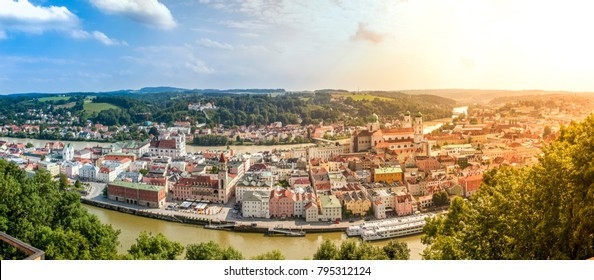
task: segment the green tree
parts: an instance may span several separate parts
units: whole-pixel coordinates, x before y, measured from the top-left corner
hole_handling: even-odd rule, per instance
[[[153,127],[150,128],[148,133],[149,135],[153,135],[157,140],[160,134],[157,128],[153,126]]]
[[[449,200],[447,192],[443,191],[442,192],[434,193],[432,197],[433,202],[435,206],[442,206],[447,204]]]
[[[561,129],[558,141],[544,148],[538,163],[532,167],[519,169],[505,168],[494,169],[484,174],[482,187],[467,202],[458,198],[454,199],[447,215],[435,218],[428,222],[424,229],[423,243],[428,245],[422,256],[427,259],[586,259],[594,255],[594,220],[591,215],[594,211],[593,189],[594,167],[594,114],[579,123],[573,123],[568,127]]]
[[[313,257],[314,260],[334,260],[338,259],[338,252],[339,252],[336,246],[332,241],[328,240],[324,240],[320,246],[317,250]]]
[[[46,259],[115,259],[117,255],[118,238],[119,232],[108,225],[101,224],[97,217],[88,213],[80,204],[80,197],[77,193],[60,190],[59,182],[53,181],[48,172],[40,169],[32,179],[27,179],[24,172],[14,164],[0,158],[0,230],[46,252]],[[19,256],[10,251],[0,253],[3,259],[12,259]]]
[[[127,259],[146,260],[173,260],[182,254],[184,247],[178,242],[168,240],[163,234],[159,233],[154,236],[150,233],[143,231],[136,240],[136,243],[132,245],[128,251],[128,255],[124,257]]]
[[[231,247],[229,247],[224,249],[218,244],[213,241],[203,242],[196,244],[191,244],[187,245],[186,250],[186,259],[189,260],[240,260],[244,259],[242,253]]]
[[[274,251],[267,252],[263,254],[255,256],[250,259],[254,260],[285,260],[285,256],[278,250],[272,250]]]
[[[69,180],[66,175],[61,173],[60,175],[59,173],[59,186],[61,190],[64,190],[68,188],[69,186]]]
[[[549,125],[545,125],[543,131],[543,133],[542,137],[545,138],[552,133],[552,130],[550,126]]]
[[[26,144],[26,148],[32,148],[35,146],[33,144],[29,142],[29,143]]]
[[[149,170],[147,169],[140,169],[139,172],[140,173],[144,176],[147,174],[148,174]]]
[[[388,259],[393,260],[408,260],[410,257],[410,249],[409,249],[407,244],[403,242],[400,242],[392,240],[382,248]]]

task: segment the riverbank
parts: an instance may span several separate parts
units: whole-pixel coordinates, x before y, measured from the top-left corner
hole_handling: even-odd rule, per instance
[[[288,150],[294,148],[302,148],[316,145],[312,143],[304,143],[302,144],[293,144],[271,145],[241,145],[237,146],[233,145],[227,146],[197,146],[189,144],[186,145],[186,152],[191,153],[203,152],[211,150],[226,150],[228,147],[238,153],[251,153],[275,150]],[[11,143],[32,143],[36,148],[44,147],[46,143],[59,141],[65,144],[70,144],[77,150],[94,147],[102,147],[112,144],[109,142],[83,141],[51,140],[47,140],[28,138],[0,137],[0,141],[5,141]]]
[[[215,230],[222,230],[242,232],[261,233],[267,233],[270,228],[280,227],[285,229],[302,231],[306,233],[317,233],[340,232],[345,232],[348,226],[343,221],[343,225],[337,224],[327,224],[321,223],[317,225],[294,220],[283,221],[256,219],[246,221],[230,220],[222,220],[216,216],[212,218],[200,217],[186,215],[161,213],[168,210],[159,210],[147,208],[147,209],[128,207],[114,202],[114,203],[81,197],[81,203],[109,210],[117,211],[122,213],[166,221],[186,224],[199,225],[203,226],[208,225],[226,225]]]

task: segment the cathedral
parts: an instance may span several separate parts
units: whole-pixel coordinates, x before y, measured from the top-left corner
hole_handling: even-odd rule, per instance
[[[404,156],[412,154],[419,155],[425,155],[429,153],[427,142],[423,134],[423,118],[420,112],[413,117],[410,112],[406,112],[401,127],[380,129],[379,118],[374,114],[375,118],[375,122],[368,125],[367,129],[359,131],[351,138],[351,152],[361,152],[374,151],[377,153],[388,153],[400,156]]]

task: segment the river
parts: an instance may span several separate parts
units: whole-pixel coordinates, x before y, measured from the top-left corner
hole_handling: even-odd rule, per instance
[[[346,234],[342,233],[309,233],[304,237],[271,237],[265,236],[261,233],[247,233],[204,229],[200,226],[177,223],[141,217],[96,207],[84,205],[90,213],[96,215],[102,223],[110,224],[116,229],[122,230],[119,237],[120,245],[117,250],[123,254],[134,242],[141,231],[146,230],[154,234],[161,233],[171,240],[178,241],[184,245],[203,242],[214,241],[223,246],[231,246],[241,251],[246,259],[275,249],[280,250],[287,259],[299,260],[306,258],[312,258],[320,244],[327,239],[337,242],[347,239]],[[420,234],[396,239],[407,243],[411,253],[411,259],[421,259],[420,254],[425,247],[420,240]],[[388,241],[372,242],[373,245],[385,245]]]
[[[37,147],[44,147],[47,142],[55,142],[59,141],[65,144],[71,144],[75,150],[99,146],[102,147],[111,144],[106,142],[80,141],[50,140],[45,140],[26,138],[0,137],[0,141],[6,141],[10,143],[30,143]],[[274,149],[278,150],[305,147],[315,145],[310,143],[304,144],[273,145],[231,145],[230,148],[236,152],[234,153],[247,153],[245,152],[253,153],[263,151],[270,151]],[[203,152],[209,150],[225,150],[228,146],[204,146],[186,145],[186,151],[189,153]]]

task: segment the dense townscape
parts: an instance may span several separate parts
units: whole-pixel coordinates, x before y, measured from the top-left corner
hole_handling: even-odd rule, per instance
[[[376,219],[409,215],[445,206],[453,195],[468,198],[479,189],[484,171],[499,166],[527,166],[535,163],[543,145],[555,139],[557,131],[572,120],[579,120],[588,113],[586,105],[574,103],[564,107],[552,101],[549,107],[537,108],[529,102],[518,101],[515,105],[473,106],[467,111],[456,113],[453,119],[427,134],[423,114],[406,112],[399,118],[388,122],[380,122],[380,117],[374,113],[367,126],[348,126],[337,124],[301,126],[277,122],[259,127],[209,129],[188,121],[176,121],[171,125],[147,122],[138,128],[148,139],[123,141],[77,150],[70,144],[52,141],[40,148],[26,143],[0,141],[0,152],[3,158],[16,163],[31,175],[38,169],[47,170],[53,177],[63,173],[73,182],[100,182],[108,186],[105,195],[112,200],[151,208],[184,209],[207,215],[209,203],[223,204],[236,203],[235,212],[241,217],[282,219],[299,218],[308,222],[348,220],[357,217],[372,217]],[[309,133],[309,139],[319,140],[317,145],[285,149],[281,146],[273,150],[238,154],[231,148],[193,153],[186,152],[186,143],[205,135],[220,137],[231,142],[238,138],[253,141],[273,135],[282,139],[295,135],[306,138]],[[28,115],[38,118],[30,123],[44,122],[45,128],[50,130],[63,125],[59,130],[68,131],[70,122],[60,122],[60,116],[42,114],[42,110],[29,110]],[[84,128],[78,127],[79,135],[91,140],[108,136],[113,127],[97,123],[90,123]],[[26,124],[20,126],[4,124],[1,131],[15,133],[39,130],[39,125]],[[216,104],[189,104],[189,110],[217,110]],[[335,135],[349,135],[344,141],[328,140]],[[115,128],[117,133],[126,126]]]
[[[105,143],[97,142],[84,148],[74,148],[78,142],[44,140],[40,146],[17,138],[0,138],[0,156],[20,170],[30,181],[44,175],[59,181],[62,189],[80,196],[82,202],[111,209],[118,209],[173,221],[200,221],[212,229],[267,230],[269,234],[300,236],[309,231],[346,231],[347,236],[358,236],[364,241],[387,239],[426,232],[423,243],[436,245],[427,249],[423,256],[427,258],[458,258],[451,255],[436,255],[432,248],[440,246],[440,234],[426,230],[438,226],[440,213],[457,212],[461,202],[457,199],[472,200],[485,184],[491,184],[492,170],[521,169],[537,165],[544,150],[562,134],[563,129],[588,116],[591,102],[588,98],[545,96],[546,102],[535,102],[529,97],[453,108],[451,118],[427,121],[424,112],[404,112],[396,116],[383,116],[372,113],[364,125],[347,125],[343,122],[302,125],[288,125],[280,122],[242,127],[212,126],[185,118],[170,123],[146,122],[134,127],[145,139],[116,141]],[[225,144],[241,144],[241,140],[253,142],[264,134],[276,138],[282,135],[299,135],[312,143],[289,146],[251,146],[241,152],[236,145],[213,148],[193,146],[197,139],[223,139]],[[30,137],[42,126],[68,132],[68,123],[56,122],[54,117],[38,113],[30,124],[4,125],[0,128],[11,135],[25,131]],[[79,133],[102,137],[111,131],[130,133],[125,126],[111,126],[90,121]],[[188,109],[194,111],[219,110],[214,103],[190,103]],[[156,242],[164,236],[140,236],[150,242]],[[320,257],[323,251],[336,245],[325,243],[316,254]],[[269,258],[282,258],[281,252],[270,252]],[[403,243],[393,243],[403,253]],[[324,259],[339,258],[331,254]],[[408,258],[405,253],[397,258]]]

